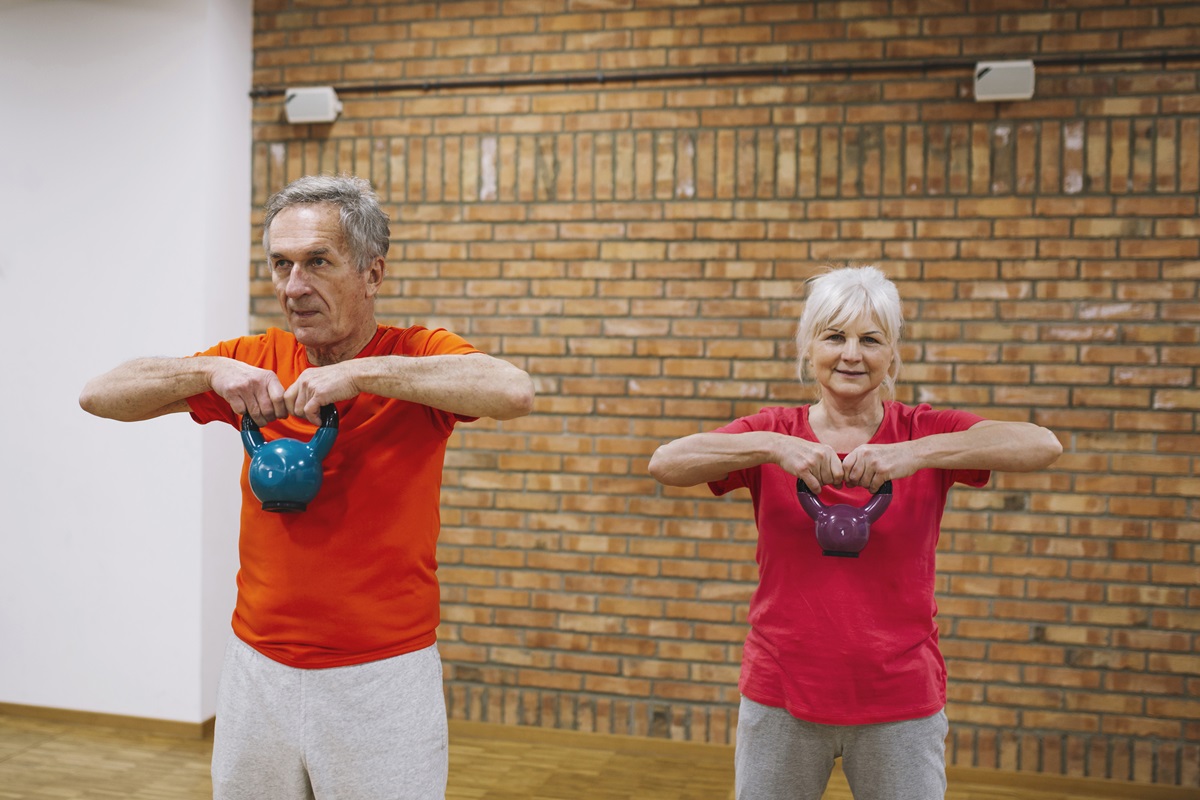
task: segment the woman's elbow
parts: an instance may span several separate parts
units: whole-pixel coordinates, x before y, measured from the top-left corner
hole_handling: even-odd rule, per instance
[[[1054,433],[1048,429],[1029,423],[1025,423],[1029,432],[1015,441],[1017,457],[1011,471],[1030,472],[1041,470],[1050,466],[1060,457],[1063,451],[1062,444]]]
[[[664,468],[664,459],[661,457],[662,447],[658,447],[651,457],[647,468],[648,472],[654,479],[660,483],[666,483],[667,472]]]
[[[657,448],[651,457],[647,470],[654,479],[663,485],[677,487],[686,487],[694,484],[683,479],[679,472],[679,466],[671,456],[671,444],[669,443]]]
[[[1043,456],[1043,462],[1038,468],[1046,468],[1053,464],[1062,454],[1064,450],[1062,443],[1054,433],[1048,429],[1042,428],[1044,433],[1042,445],[1039,451]]]

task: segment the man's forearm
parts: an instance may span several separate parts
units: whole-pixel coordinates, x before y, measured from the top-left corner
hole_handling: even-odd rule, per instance
[[[124,421],[139,421],[169,413],[187,410],[186,398],[208,391],[210,387],[210,375],[206,358],[166,358],[150,357],[129,361],[89,381],[80,395],[79,402],[83,409],[97,416]]]
[[[524,416],[532,410],[533,394],[532,381],[524,371],[502,360],[483,354],[414,357],[385,356],[357,359],[345,364],[353,364],[356,372],[353,380],[359,391],[418,403],[461,416],[486,417],[501,420]]]

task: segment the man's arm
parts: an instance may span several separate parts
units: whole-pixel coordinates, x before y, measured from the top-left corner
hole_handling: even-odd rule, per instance
[[[164,358],[149,357],[129,361],[89,381],[80,395],[79,402],[83,409],[97,416],[124,421],[140,421],[171,413],[188,411],[187,398],[212,390],[228,401],[234,412],[240,415],[249,414],[260,426],[286,416],[287,410],[283,402],[284,390],[274,373],[227,358],[219,357]]]
[[[362,392],[418,403],[457,415],[505,420],[527,415],[532,409],[534,393],[532,382],[527,373],[503,360],[481,353],[461,355],[439,355],[414,357],[389,355],[354,359],[306,370],[286,392],[285,400],[288,411],[320,424],[320,406],[350,398]]]

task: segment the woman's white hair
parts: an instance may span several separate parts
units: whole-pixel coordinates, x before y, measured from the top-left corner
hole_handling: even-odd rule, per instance
[[[883,385],[884,392],[889,397],[894,395],[895,382],[901,367],[899,344],[903,324],[901,303],[896,286],[875,266],[831,269],[809,280],[810,287],[807,300],[799,321],[796,337],[799,380],[803,383],[812,345],[819,333],[829,328],[843,328],[849,323],[864,315],[876,320],[881,327],[881,332],[893,350],[893,358]]]

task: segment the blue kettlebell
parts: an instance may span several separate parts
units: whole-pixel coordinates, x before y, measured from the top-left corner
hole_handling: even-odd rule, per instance
[[[306,443],[289,438],[282,438],[266,443],[256,423],[247,415],[242,417],[241,432],[243,444],[251,459],[248,472],[251,489],[265,512],[303,512],[316,495],[321,485],[323,474],[322,461],[331,449],[338,432],[338,412],[333,404],[321,407],[321,425],[310,441]]]

